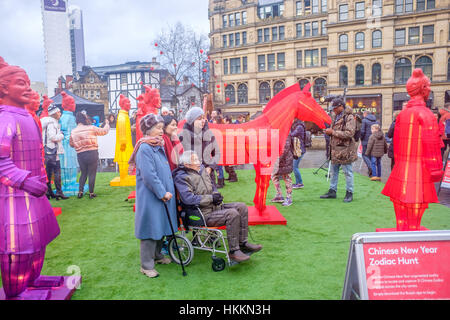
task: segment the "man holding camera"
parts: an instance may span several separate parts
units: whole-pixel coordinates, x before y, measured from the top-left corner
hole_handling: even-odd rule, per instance
[[[243,252],[252,253],[262,250],[262,245],[252,244],[248,242],[248,207],[243,203],[234,203],[222,204],[223,197],[212,183],[209,175],[201,164],[197,155],[194,151],[185,151],[180,158],[180,164],[178,168],[173,171],[174,182],[181,201],[184,206],[193,206],[197,207],[201,210],[206,221],[205,222],[208,227],[217,227],[226,226],[227,232],[227,238],[230,251],[230,258],[237,262],[242,262],[251,258]]]
[[[352,108],[345,106],[345,102],[344,98],[339,96],[333,99],[332,105],[334,116],[332,125],[325,132],[330,138],[331,175],[330,186],[328,193],[319,197],[322,199],[335,199],[336,197],[339,173],[341,166],[346,178],[346,188],[347,190],[344,202],[351,202],[353,199],[353,192],[354,182],[352,165],[357,159],[356,144],[354,138],[356,128],[356,124]]]

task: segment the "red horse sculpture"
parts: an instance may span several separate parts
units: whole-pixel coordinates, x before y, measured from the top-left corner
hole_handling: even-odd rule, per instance
[[[241,124],[209,124],[209,128],[213,131],[221,152],[219,165],[230,165],[253,164],[256,172],[256,177],[255,181],[257,185],[255,196],[253,201],[257,211],[260,216],[271,213],[266,212],[266,197],[271,177],[272,169],[278,156],[282,154],[284,145],[293,122],[295,118],[316,123],[321,128],[325,128],[325,123],[331,123],[331,118],[315,100],[309,91],[311,86],[308,84],[302,91],[298,83],[285,89],[278,94],[267,104],[261,116],[249,122]],[[185,120],[179,123],[179,129],[182,130]]]

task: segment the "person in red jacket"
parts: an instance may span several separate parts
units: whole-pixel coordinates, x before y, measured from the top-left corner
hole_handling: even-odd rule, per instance
[[[430,81],[420,68],[414,70],[412,76],[408,81],[406,86],[408,94],[411,98],[405,108],[396,119],[394,138],[394,146],[395,166],[381,194],[389,197],[393,203],[395,211],[398,231],[416,231],[420,230],[421,219],[429,203],[437,203],[438,199],[434,183],[440,181],[443,174],[438,125],[435,116],[425,105],[430,93]]]

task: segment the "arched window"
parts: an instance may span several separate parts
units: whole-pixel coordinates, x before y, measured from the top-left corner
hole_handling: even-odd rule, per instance
[[[309,80],[307,79],[301,79],[299,82],[300,88],[303,89],[309,82]]]
[[[376,30],[372,32],[372,48],[378,48],[382,47],[382,32],[380,30]]]
[[[381,65],[378,63],[376,63],[372,65],[372,85],[376,85],[381,84]]]
[[[412,72],[411,67],[411,61],[407,58],[401,58],[396,61],[395,66],[395,83],[398,84],[402,84],[406,83],[411,76]]]
[[[315,99],[318,99],[326,95],[327,86],[326,81],[324,78],[318,78],[314,80],[313,94]]]
[[[343,34],[339,36],[339,50],[342,51],[348,51],[348,38],[347,34]]]
[[[240,84],[238,87],[238,104],[248,104],[248,88],[246,84]]]
[[[341,66],[339,69],[339,86],[347,86],[348,84],[348,70],[347,66]]]
[[[364,66],[360,64],[356,66],[355,71],[355,84],[356,86],[360,86],[364,85]]]
[[[426,76],[432,81],[432,77],[433,65],[431,58],[430,58],[427,56],[423,56],[416,60],[415,68],[421,68]]]
[[[234,86],[229,84],[225,89],[225,93],[226,103],[233,104],[237,103],[236,102],[235,90]]]
[[[273,94],[274,96],[284,89],[285,87],[285,85],[283,81],[278,81],[276,82],[275,83],[273,89]]]
[[[357,32],[355,36],[355,49],[364,49],[364,46],[365,36],[363,32]]]
[[[271,98],[271,89],[269,83],[265,82],[262,82],[259,87],[259,102],[262,103],[267,103]]]

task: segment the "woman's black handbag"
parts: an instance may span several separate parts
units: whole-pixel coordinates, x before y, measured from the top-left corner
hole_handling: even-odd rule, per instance
[[[44,147],[45,159],[48,161],[55,161],[56,163],[57,153],[57,147],[53,148],[47,147],[47,135],[48,128],[46,128],[45,137],[45,143]]]

